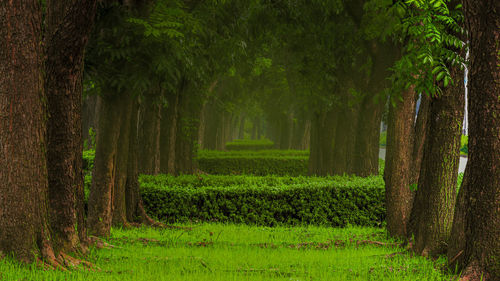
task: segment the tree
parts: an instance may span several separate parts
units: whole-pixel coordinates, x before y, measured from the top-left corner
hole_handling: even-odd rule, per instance
[[[47,59],[45,63],[45,86],[48,109],[48,139],[47,152],[50,213],[50,221],[53,233],[52,241],[57,252],[70,252],[81,249],[81,242],[86,242],[86,234],[84,212],[84,191],[82,167],[82,124],[81,120],[82,110],[82,82],[84,50],[87,44],[94,18],[96,6],[96,0],[51,1],[47,0],[47,24],[45,38],[46,53]]]
[[[449,262],[463,271],[462,280],[496,280],[500,279],[500,200],[500,83],[500,49],[499,45],[500,31],[500,3],[494,0],[476,1],[464,0],[465,27],[468,33],[469,48],[469,96],[468,100],[469,116],[469,157],[462,185],[459,192],[448,252]]]

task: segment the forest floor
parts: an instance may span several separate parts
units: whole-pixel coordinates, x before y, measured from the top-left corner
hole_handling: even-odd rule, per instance
[[[384,230],[377,228],[277,227],[262,227],[241,225],[197,224],[187,229],[161,229],[141,228],[124,230],[115,228],[107,241],[115,248],[92,250],[86,259],[96,266],[96,270],[76,269],[65,272],[41,269],[35,265],[24,266],[7,258],[0,260],[0,280],[170,280],[352,280],[454,280],[454,277],[441,270],[445,263],[445,259],[431,260],[411,255],[396,241],[388,239]]]

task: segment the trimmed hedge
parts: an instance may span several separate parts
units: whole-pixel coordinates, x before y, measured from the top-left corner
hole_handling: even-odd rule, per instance
[[[237,175],[241,174],[254,175],[281,175],[296,176],[307,175],[308,171],[308,157],[296,157],[233,157],[207,158],[199,157],[198,159],[199,169],[208,174],[231,175]]]
[[[226,143],[225,148],[226,146],[226,150],[249,150],[253,151],[262,150],[268,150],[273,148],[275,143],[271,141],[266,139],[256,140],[241,139],[237,139],[230,142]]]
[[[163,221],[170,223],[193,221],[201,221],[239,223],[268,226],[283,225],[302,225],[307,224],[337,226],[357,225],[364,226],[381,226],[385,218],[384,191],[384,183],[381,177],[358,178],[354,177],[304,177],[292,178],[286,177],[184,176],[176,178],[169,176],[150,177],[141,176],[142,195],[145,207],[149,214]],[[225,186],[212,186],[212,184],[228,184]]]

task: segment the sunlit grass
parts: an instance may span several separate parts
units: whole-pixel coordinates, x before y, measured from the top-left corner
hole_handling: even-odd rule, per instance
[[[432,261],[419,257],[412,257],[399,247],[397,242],[386,238],[385,230],[374,228],[348,228],[300,227],[286,228],[252,227],[241,225],[202,224],[192,226],[192,230],[180,229],[159,229],[144,228],[124,230],[114,228],[109,243],[117,247],[112,249],[92,250],[87,259],[99,267],[101,271],[74,270],[69,272],[45,271],[33,266],[22,266],[8,258],[0,261],[0,280],[413,280],[451,280],[450,276],[442,273],[439,268],[444,264],[444,260]],[[370,241],[382,242],[386,245],[374,245]]]

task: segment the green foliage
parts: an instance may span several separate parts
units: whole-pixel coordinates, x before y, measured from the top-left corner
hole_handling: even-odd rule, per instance
[[[380,146],[384,146],[384,148],[387,144],[387,131],[384,131],[380,133],[380,140],[379,142]]]
[[[312,177],[294,178],[267,177],[261,178],[250,177],[190,176],[183,176],[178,179],[170,176],[148,177],[142,176],[141,181],[141,193],[148,213],[167,223],[193,221],[209,221],[239,223],[270,226],[281,225],[304,225],[308,224],[338,226],[356,225],[369,226],[381,226],[385,218],[384,195],[384,183],[381,177],[358,178],[354,177],[339,177],[317,178]]]
[[[93,168],[95,155],[95,150],[84,150],[83,153],[83,169],[85,174],[91,172]]]
[[[238,175],[242,174],[255,175],[275,175],[302,176],[307,175],[308,169],[308,159],[309,155],[308,151],[304,151],[290,150],[286,151],[274,150],[250,151],[242,149],[247,147],[245,142],[242,142],[243,146],[237,147],[238,142],[234,142],[235,146],[240,150],[228,151],[214,151],[206,150],[200,151],[197,158],[200,170],[208,174],[229,175]],[[254,148],[258,146],[251,144]],[[268,141],[262,143],[265,145]]]
[[[466,43],[462,40],[464,32],[462,27],[463,17],[461,10],[461,5],[454,7],[449,7],[451,1],[445,0],[405,0],[397,3],[405,13],[402,25],[401,36],[405,42],[402,58],[396,64],[394,68],[395,74],[392,78],[394,90],[399,91],[403,88],[408,88],[413,85],[417,93],[424,93],[431,96],[440,95],[442,87],[446,87],[455,82],[462,83],[462,81],[453,81],[450,70],[453,67],[464,68],[464,57],[460,54]]]
[[[273,148],[274,144],[273,142],[267,139],[255,140],[243,139],[245,140],[237,140],[239,139],[226,143],[226,149],[229,150],[268,150]]]
[[[468,136],[466,135],[462,135],[461,137],[461,141],[460,150],[462,155],[468,155]]]

